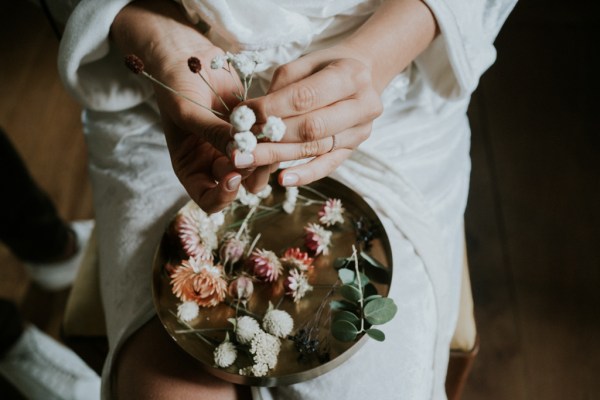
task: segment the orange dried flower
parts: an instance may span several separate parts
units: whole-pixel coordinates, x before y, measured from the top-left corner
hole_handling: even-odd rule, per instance
[[[171,276],[171,281],[173,293],[182,301],[195,301],[200,307],[210,307],[215,306],[225,299],[227,291],[227,283],[223,276],[223,271],[220,265],[214,265],[209,261],[192,259],[184,260]]]

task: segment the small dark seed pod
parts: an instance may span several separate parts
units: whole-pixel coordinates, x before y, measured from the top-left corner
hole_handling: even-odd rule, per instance
[[[125,64],[130,70],[136,74],[139,74],[144,71],[144,64],[142,60],[138,57],[136,55],[130,54],[125,57]]]
[[[195,73],[199,73],[201,70],[201,61],[196,57],[190,57],[188,60],[188,66],[191,72]]]

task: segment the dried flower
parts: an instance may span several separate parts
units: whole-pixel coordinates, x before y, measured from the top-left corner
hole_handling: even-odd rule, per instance
[[[196,57],[190,57],[188,60],[188,66],[191,72],[195,73],[199,73],[201,70],[201,61]]]
[[[216,347],[213,354],[215,363],[218,367],[222,368],[226,368],[232,365],[235,361],[237,357],[237,351],[233,343],[228,340],[228,338],[217,347]]]
[[[194,301],[184,301],[178,305],[177,310],[177,316],[183,321],[187,322],[192,320],[196,318],[199,314],[199,308],[198,304]]]
[[[286,126],[281,118],[274,116],[269,116],[265,125],[263,129],[262,134],[272,142],[279,142],[283,137],[286,131]]]
[[[194,202],[190,202],[176,215],[175,227],[184,249],[189,256],[201,259],[211,259],[213,250],[217,248],[218,240],[216,232],[218,228],[210,217],[200,208]]]
[[[222,69],[227,61],[227,57],[224,55],[218,55],[214,57],[211,62],[211,69]]]
[[[259,325],[257,321],[253,318],[249,316],[238,317],[235,321],[235,332],[237,341],[242,344],[249,344],[252,340],[255,335],[261,330]]]
[[[269,367],[264,363],[259,363],[251,366],[250,366],[240,369],[238,373],[243,376],[251,376],[260,377],[264,376],[268,373]]]
[[[233,264],[240,260],[244,253],[247,244],[247,240],[245,238],[238,238],[234,232],[227,232],[224,236],[220,249],[219,254],[221,262],[225,264],[229,263]]]
[[[291,316],[286,311],[274,309],[270,303],[268,310],[265,315],[263,319],[262,326],[265,331],[275,336],[280,338],[284,338],[288,336],[293,330],[294,322]]]
[[[245,186],[240,186],[236,198],[241,204],[246,206],[251,207],[258,205],[260,202],[260,198],[256,195],[249,192],[243,187]]]
[[[319,222],[326,226],[330,226],[335,224],[344,222],[343,214],[345,210],[340,199],[335,199],[329,198],[325,203],[321,209],[318,213],[319,217]]]
[[[130,54],[125,57],[125,64],[133,73],[138,74],[142,73],[144,70],[144,64],[142,60],[138,57],[136,55]]]
[[[317,255],[321,254],[327,255],[329,252],[329,248],[331,241],[331,237],[332,233],[321,226],[314,223],[310,223],[304,228],[305,232],[305,244],[306,246],[312,254]]]
[[[252,109],[244,105],[243,105],[233,110],[230,116],[230,122],[234,128],[238,132],[249,131],[256,121],[256,116]]]
[[[313,258],[310,257],[308,253],[302,251],[298,248],[288,248],[281,259],[282,264],[292,269],[293,268],[297,269],[301,271],[306,271],[313,268]]]
[[[272,188],[271,186],[267,184],[260,192],[256,194],[257,197],[261,199],[265,199],[265,198],[269,197],[272,192]]]
[[[267,282],[272,282],[277,280],[282,272],[283,266],[274,252],[263,249],[255,249],[252,253],[248,260],[251,270],[256,277]]]
[[[253,356],[254,362],[256,364],[265,364],[270,369],[275,367],[277,363],[277,359],[281,348],[281,343],[278,338],[266,332],[259,330],[254,336],[250,344],[250,352]]]
[[[219,227],[223,224],[225,220],[225,216],[223,212],[222,211],[218,211],[220,212],[213,213],[209,215],[209,217],[213,223],[215,227]]]
[[[214,266],[208,261],[191,258],[188,260],[184,260],[171,277],[172,290],[177,297],[183,301],[195,301],[200,307],[211,307],[216,305],[224,300],[227,292],[227,283],[222,276],[222,266]]]
[[[253,293],[254,287],[252,280],[246,276],[239,276],[230,283],[228,289],[229,295],[233,298],[237,300],[244,301],[248,301],[251,297]]]
[[[235,148],[239,150],[239,151],[243,153],[247,153],[251,152],[256,148],[257,142],[257,138],[252,132],[248,131],[240,132],[234,135]]]
[[[256,64],[252,57],[246,53],[240,53],[238,54],[234,54],[230,56],[230,60],[235,69],[236,69],[243,79],[246,79],[252,75],[254,71]]]
[[[311,291],[314,288],[308,283],[308,279],[305,273],[296,269],[291,269],[285,282],[286,294],[293,297],[295,303],[303,298],[307,292]]]
[[[297,187],[287,187],[286,190],[285,196],[285,200],[282,206],[283,210],[288,214],[292,214],[295,208],[299,191]]]

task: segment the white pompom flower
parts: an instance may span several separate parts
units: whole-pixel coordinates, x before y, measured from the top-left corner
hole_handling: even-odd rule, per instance
[[[286,131],[286,126],[282,119],[278,117],[274,116],[269,116],[265,125],[263,129],[262,134],[272,142],[279,142],[283,137]]]
[[[234,135],[235,147],[238,150],[243,153],[247,153],[251,152],[256,148],[257,144],[257,140],[255,136],[252,132],[248,131],[240,132]]]
[[[240,132],[249,131],[256,121],[256,117],[254,111],[248,107],[243,105],[233,110],[230,116],[230,122],[233,126],[236,132]]]
[[[222,368],[226,368],[230,366],[234,363],[237,358],[237,350],[234,344],[227,339],[215,348],[213,355],[216,366]]]
[[[177,310],[177,317],[183,321],[188,322],[196,318],[199,314],[199,305],[194,301],[184,301],[178,305]]]
[[[296,204],[299,191],[297,187],[287,187],[286,190],[285,196],[285,200],[282,206],[283,210],[288,214],[292,214],[294,211]]]
[[[291,316],[286,311],[274,309],[271,303],[263,319],[262,327],[266,332],[271,334],[279,338],[284,338],[288,336],[293,330],[294,322]]]
[[[239,343],[244,344],[249,344],[257,333],[261,331],[260,327],[258,323],[254,318],[247,316],[243,316],[235,319],[235,331],[236,337]]]
[[[216,55],[212,60],[210,65],[211,69],[220,69],[224,67],[224,66],[227,61],[227,56],[225,55]]]
[[[245,79],[252,75],[255,69],[256,64],[253,58],[248,54],[244,53],[235,54],[231,55],[230,59],[232,64],[241,76],[241,77]]]

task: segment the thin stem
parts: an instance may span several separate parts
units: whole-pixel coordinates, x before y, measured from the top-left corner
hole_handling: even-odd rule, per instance
[[[213,87],[208,81],[202,74],[201,71],[198,71],[198,74],[207,85],[213,93],[219,100],[228,112],[231,110],[229,108],[223,99],[216,91]]]
[[[259,320],[263,319],[258,315],[254,313],[253,313],[245,308],[239,308],[239,311],[258,320]],[[237,310],[235,305],[232,303],[228,301],[226,302],[225,302],[228,306]]]
[[[326,200],[329,198],[317,190],[309,186],[300,186],[299,188],[306,190]]]
[[[246,228],[249,221],[251,217],[257,209],[258,205],[255,206],[251,208],[251,209],[244,219],[241,226],[236,234],[235,239],[238,240],[243,232]]]
[[[205,332],[226,331],[231,331],[231,329],[229,328],[210,328],[194,329],[193,328],[189,329],[175,330],[175,333],[181,334],[182,333],[199,333]]]
[[[236,80],[231,71],[231,67],[228,60],[228,68],[223,67],[229,74],[231,78],[234,82],[237,87],[238,91],[238,95],[237,93],[238,98],[242,99],[242,95],[243,91],[238,80]]]
[[[253,241],[249,247],[247,253],[246,252],[246,257],[250,256],[253,250],[256,245],[256,244],[261,236],[261,233],[258,233]]]
[[[360,314],[361,322],[361,328],[359,332],[358,333],[364,332],[364,314],[363,316],[364,310],[364,300],[360,272],[358,268],[358,261],[357,252],[355,247],[354,245],[352,246],[353,250],[353,255],[355,267],[355,271],[357,279],[358,287],[360,294],[359,302],[361,311],[361,316]]]
[[[144,71],[140,72],[150,80],[155,83],[174,94],[183,98],[191,102],[196,105],[201,107],[213,113],[218,116],[224,117],[225,115],[202,104],[173,89],[165,84],[161,82],[149,74]]]

